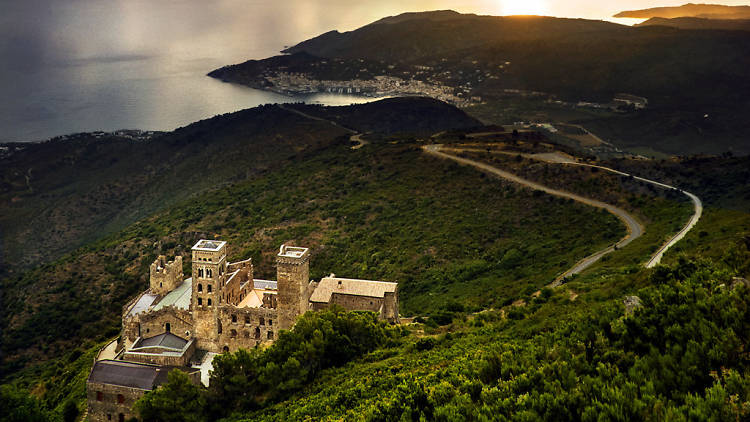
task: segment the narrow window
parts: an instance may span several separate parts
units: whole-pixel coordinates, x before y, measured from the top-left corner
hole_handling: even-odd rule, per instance
[[[202,298],[198,298],[197,300],[198,306],[202,306]]]
[[[259,323],[261,326],[265,325],[265,321],[263,317],[261,317],[259,321]]]
[[[202,284],[199,283],[198,286],[198,290],[196,291],[201,292],[202,292]]]
[[[199,277],[203,277],[204,275],[203,269],[201,268],[199,268],[198,271],[198,275]]]
[[[166,332],[171,332],[171,325],[170,323],[166,323],[165,328],[166,328]]]
[[[207,300],[207,304],[208,306],[212,306],[212,302],[211,298],[208,298]]]
[[[232,338],[236,338],[237,336],[237,331],[234,329],[233,328],[230,332],[230,337]]]
[[[112,420],[111,414],[107,414],[107,416],[108,420]]]
[[[212,291],[212,286],[213,285],[209,284],[207,286],[207,290],[210,294]]]
[[[273,339],[273,333],[272,331],[268,331],[267,334],[267,338],[269,339]]]
[[[225,345],[223,348],[223,351],[226,352],[224,353],[229,352],[229,348],[228,345]]]
[[[269,319],[268,321],[268,325],[271,326],[273,325],[273,323],[272,319]]]
[[[120,413],[118,416],[118,421],[121,422],[125,422],[125,417],[123,413]]]
[[[161,281],[159,285],[160,288],[163,287],[163,283]]]
[[[212,276],[212,271],[211,269],[207,269],[206,271],[207,275],[207,278],[211,278]]]
[[[118,394],[117,397],[117,401],[119,404],[123,404],[125,400],[124,401],[124,396],[122,394]]]
[[[237,321],[237,317],[236,315],[232,315],[231,317],[232,323],[236,323]]]
[[[251,324],[250,323],[250,318],[249,316],[245,316],[244,319],[244,323],[247,325]]]
[[[97,391],[96,396],[96,400],[99,401],[103,401],[103,393],[101,391]]]
[[[257,328],[256,326],[255,333],[255,339],[260,339],[261,335],[261,333],[260,328]]]

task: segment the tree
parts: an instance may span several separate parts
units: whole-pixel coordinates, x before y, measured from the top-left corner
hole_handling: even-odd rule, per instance
[[[191,382],[190,377],[184,372],[177,370],[172,370],[168,375],[167,383],[156,389],[146,394],[135,403],[134,410],[140,415],[142,422],[194,422],[206,420],[205,410],[206,406],[206,400],[203,388]]]
[[[49,421],[53,418],[41,407],[39,401],[25,392],[9,385],[0,386],[0,422],[40,422]]]

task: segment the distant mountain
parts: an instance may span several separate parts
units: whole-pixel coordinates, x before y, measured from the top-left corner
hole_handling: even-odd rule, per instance
[[[446,54],[473,48],[482,48],[500,43],[555,39],[601,31],[620,31],[628,27],[608,22],[579,19],[568,19],[545,17],[510,17],[482,16],[445,11],[437,12],[409,13],[383,19],[350,32],[331,31],[286,49],[284,53],[304,52],[320,57],[363,58],[379,60],[416,62],[425,58],[433,58]]]
[[[750,6],[732,6],[709,4],[697,4],[689,3],[684,5],[676,7],[661,7],[646,9],[621,12],[613,16],[619,18],[637,18],[646,19],[658,17],[663,18],[694,17],[714,19],[750,19]]]
[[[739,30],[750,31],[750,19],[711,19],[690,17],[670,18],[672,19],[656,17],[636,25],[637,26],[665,26],[683,29],[723,30]]]
[[[648,109],[637,113],[652,130],[633,139],[624,139],[617,145],[658,145],[657,149],[676,154],[696,153],[749,152],[746,139],[750,124],[744,117],[750,108],[750,73],[750,32],[717,30],[742,27],[744,21],[730,22],[712,21],[707,29],[691,29],[686,21],[675,21],[665,26],[656,21],[637,28],[602,21],[531,16],[498,17],[457,14],[448,10],[388,17],[349,32],[331,31],[286,49],[284,55],[227,66],[209,73],[213,77],[258,88],[283,91],[299,80],[298,89],[313,91],[337,86],[361,87],[382,76],[391,78],[390,95],[400,95],[397,87],[418,84],[437,88],[425,89],[422,94],[439,96],[446,90],[459,99],[478,98],[485,102],[507,98],[509,92],[534,93],[572,103],[581,101],[607,103],[618,93],[629,93],[648,98]],[[622,114],[608,120],[604,127],[613,127],[612,134],[625,133],[618,123],[626,120]]]

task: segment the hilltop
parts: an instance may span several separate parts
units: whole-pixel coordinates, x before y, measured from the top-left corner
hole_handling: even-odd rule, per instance
[[[665,26],[674,27],[682,29],[695,29],[718,30],[737,30],[750,31],[750,19],[712,19],[691,17],[667,18],[655,17],[636,25],[637,26]]]
[[[750,18],[750,6],[732,6],[712,4],[697,4],[689,3],[684,5],[675,7],[661,7],[621,12],[613,16],[619,18],[643,18],[647,19],[656,17],[665,18],[693,17],[711,19],[746,19]]]

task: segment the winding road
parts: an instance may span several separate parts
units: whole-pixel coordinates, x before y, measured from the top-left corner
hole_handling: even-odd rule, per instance
[[[594,253],[580,260],[572,267],[557,277],[549,286],[556,287],[562,284],[566,278],[583,271],[607,254],[625,246],[642,235],[645,230],[642,224],[633,216],[622,209],[606,203],[568,192],[551,188],[525,179],[487,164],[464,158],[441,151],[443,145],[433,144],[424,146],[423,150],[429,154],[468,165],[518,184],[553,195],[574,200],[581,203],[606,210],[618,218],[626,225],[628,233],[615,244]],[[701,200],[695,195],[666,184],[636,176],[607,167],[577,162],[572,157],[558,153],[534,154],[524,154],[496,151],[498,153],[512,155],[520,155],[529,158],[557,164],[593,167],[655,185],[662,188],[679,190],[690,198],[694,206],[694,213],[686,225],[657,250],[645,264],[645,268],[651,268],[659,264],[665,252],[684,237],[697,223],[701,217],[703,208]],[[312,120],[323,121],[348,131],[351,135],[349,140],[358,143],[350,148],[357,150],[368,143],[361,138],[361,133],[342,126],[336,122],[323,118],[314,116],[279,104],[280,108]],[[462,151],[485,152],[486,150],[465,148],[457,149],[452,149],[458,152]]]
[[[490,165],[444,152],[442,146],[438,144],[422,146],[425,152],[432,155],[475,167],[480,170],[521,185],[553,195],[574,200],[584,204],[607,210],[619,219],[626,225],[628,232],[620,241],[580,260],[572,267],[557,277],[549,286],[556,287],[562,284],[566,278],[579,273],[592,265],[605,255],[625,246],[644,233],[644,227],[636,218],[622,209],[606,203],[561,190],[551,188],[528,180]],[[553,153],[551,154],[519,154],[525,157],[557,164],[564,164],[594,167],[623,176],[629,177],[667,189],[677,189],[672,186],[651,180],[635,176],[616,170],[607,167],[576,162],[568,156]],[[689,192],[681,191],[689,197],[694,205],[694,213],[685,227],[662,246],[645,264],[648,269],[659,263],[665,251],[682,239],[685,235],[698,221],[702,213],[702,203],[698,197]],[[484,152],[486,150],[452,148],[451,151]],[[510,155],[520,155],[516,153],[499,152]]]

